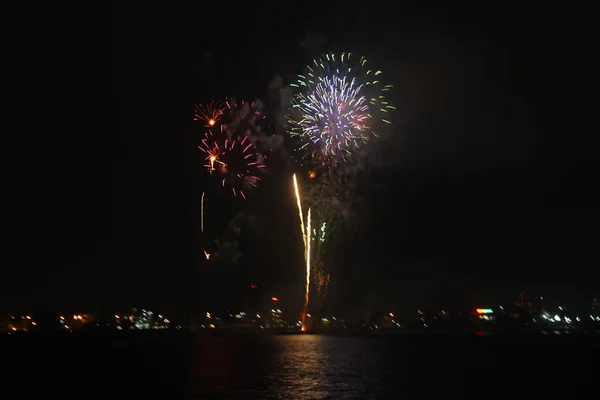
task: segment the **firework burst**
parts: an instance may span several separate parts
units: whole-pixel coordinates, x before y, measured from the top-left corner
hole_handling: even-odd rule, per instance
[[[201,141],[202,144],[198,147],[205,155],[205,159],[206,163],[205,166],[211,173],[215,171],[215,165],[222,165],[225,163],[220,159],[223,154],[225,149],[223,144],[219,142],[215,135],[209,130],[205,133],[204,137]]]
[[[225,139],[221,159],[226,160],[221,163],[220,170],[222,176],[221,185],[224,188],[229,188],[234,196],[239,195],[246,200],[245,190],[256,187],[261,178],[257,176],[260,170],[266,168],[263,162],[263,157],[257,152],[256,147],[250,140],[248,136],[238,136],[237,138],[229,139]]]
[[[329,54],[313,61],[291,86],[297,89],[292,102],[291,114],[288,118],[288,133],[299,140],[297,148],[303,159],[312,159],[321,164],[335,164],[340,161],[349,161],[355,151],[359,149],[373,137],[377,136],[378,127],[380,123],[391,124],[386,114],[395,108],[386,100],[385,93],[391,90],[392,85],[385,85],[381,82],[382,72],[369,67],[366,58],[355,58],[352,53],[343,53],[339,55]]]
[[[220,140],[209,131],[198,148],[205,154],[206,167],[212,174],[216,171],[219,177],[221,187],[228,189],[235,196],[240,196],[246,200],[246,195],[243,191],[256,187],[261,178],[258,176],[259,172],[265,168],[264,158],[257,150],[255,144],[251,141],[250,137],[241,135],[236,137],[226,138]]]
[[[258,175],[266,170],[265,158],[257,149],[253,135],[258,131],[257,125],[259,121],[265,118],[253,103],[242,102],[238,104],[233,100],[228,100],[223,103],[213,102],[206,106],[195,106],[197,118],[193,119],[204,121],[207,128],[201,143],[198,147],[204,154],[205,166],[211,174],[219,178],[220,185],[234,195],[246,199],[246,191],[257,186],[261,179]]]
[[[198,104],[194,105],[194,114],[193,121],[202,121],[207,127],[211,127],[217,124],[226,109],[226,105],[220,102],[211,102],[207,104]]]

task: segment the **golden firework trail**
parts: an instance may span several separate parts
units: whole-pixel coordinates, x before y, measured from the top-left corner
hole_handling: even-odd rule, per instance
[[[310,278],[310,253],[311,231],[311,210],[309,207],[307,216],[306,241],[305,251],[306,265],[306,273],[305,296],[305,300],[303,309],[302,320],[302,331],[306,331],[306,318],[309,298]]]
[[[298,209],[300,221],[300,227],[304,244],[304,245],[306,249],[306,235],[304,225],[301,203],[297,181],[296,174],[293,175],[293,180]]]

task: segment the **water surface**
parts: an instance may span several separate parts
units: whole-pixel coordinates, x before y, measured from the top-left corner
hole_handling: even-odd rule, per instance
[[[81,399],[94,398],[127,399],[137,398],[192,399],[452,399],[521,399],[525,398],[564,399],[587,399],[596,390],[597,375],[593,367],[600,358],[598,337],[554,337],[544,336],[522,337],[473,336],[463,337],[376,336],[369,337],[313,335],[204,335],[198,336],[153,334],[141,335],[0,338],[0,343],[5,369],[3,376],[3,398],[47,398],[56,396]]]
[[[588,363],[598,351],[598,342],[590,340],[581,342],[568,338],[425,337],[390,336],[386,337],[347,337],[316,335],[283,335],[260,337],[202,337],[194,341],[188,393],[190,397],[277,399],[420,399],[452,397],[457,398],[505,398],[510,395],[520,399],[526,392],[536,397],[545,394],[557,399],[562,395],[572,398],[579,398],[594,380]]]

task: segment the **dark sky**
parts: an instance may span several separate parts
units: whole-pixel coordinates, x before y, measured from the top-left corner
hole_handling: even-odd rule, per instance
[[[314,56],[328,50],[361,52],[380,65],[396,90],[392,98],[397,108],[394,133],[373,147],[356,230],[339,239],[342,247],[332,281],[328,308],[354,310],[366,307],[468,306],[513,301],[523,288],[533,297],[543,295],[585,304],[600,292],[597,251],[599,217],[595,165],[594,121],[590,121],[595,73],[590,21],[585,19],[585,11],[553,8],[423,9],[350,9],[347,5],[322,9],[309,5],[292,11],[266,5],[237,10],[114,9],[71,20],[60,10],[25,10],[22,52],[25,63],[13,85],[17,123],[4,134],[16,138],[15,146],[6,149],[5,237],[9,238],[0,299],[2,311],[41,307],[70,310],[146,306],[169,311],[202,308],[208,301],[235,303],[247,297],[249,284],[258,283],[265,296],[276,295],[292,310],[302,303],[302,257],[294,201],[289,187],[292,170],[283,162],[272,165],[273,176],[243,204],[218,196],[216,229],[225,229],[232,217],[242,212],[248,221],[242,262],[218,270],[203,263],[199,228],[200,196],[206,185],[197,148],[198,134],[190,120],[191,104],[232,95],[249,101],[259,97],[273,106],[267,84],[279,75],[285,82]]]

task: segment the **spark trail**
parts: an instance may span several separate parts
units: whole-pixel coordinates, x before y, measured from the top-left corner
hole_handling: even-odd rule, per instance
[[[201,198],[201,232],[204,232],[204,198],[205,194],[203,191]]]
[[[305,295],[305,299],[302,316],[302,326],[301,330],[306,332],[306,319],[308,307],[309,298],[310,280],[311,269],[310,262],[310,254],[311,248],[310,244],[311,240],[311,210],[309,206],[307,217],[307,222],[306,233],[307,239],[305,248],[306,268],[306,278]]]
[[[293,175],[293,180],[298,209],[300,221],[300,227],[304,244],[305,249],[306,247],[307,241],[306,236],[303,218],[301,203],[297,181],[296,174]]]

